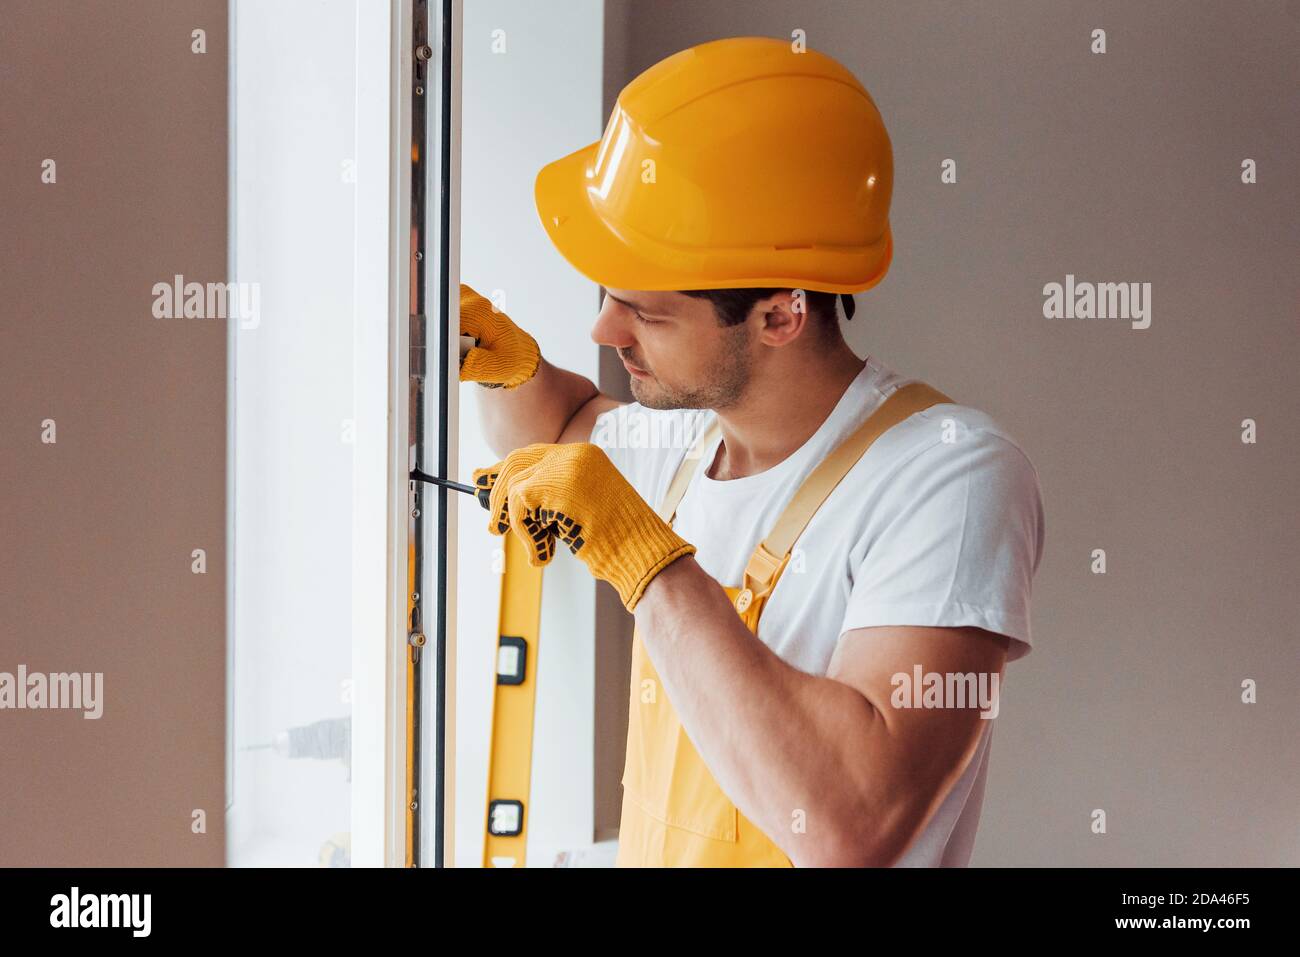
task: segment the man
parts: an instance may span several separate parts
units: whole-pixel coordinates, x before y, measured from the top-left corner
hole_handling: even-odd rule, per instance
[[[635,403],[620,404],[583,378],[543,360],[534,339],[468,287],[462,287],[462,331],[480,340],[462,366],[462,378],[482,383],[481,421],[502,462],[474,474],[490,490],[491,532],[521,536],[537,565],[550,560],[557,538],[616,590],[636,621],[619,865],[754,866],[966,865],[978,823],[998,686],[1006,662],[1029,653],[1029,588],[1042,552],[1044,524],[1036,471],[1013,440],[988,416],[853,353],[842,337],[835,303],[880,281],[889,265],[892,153],[875,104],[850,71],[823,55],[767,38],[733,38],[690,48],[652,67],[623,89],[602,141],[542,169],[535,191],[543,225],[569,262],[605,289],[592,338],[617,350],[628,371]]]

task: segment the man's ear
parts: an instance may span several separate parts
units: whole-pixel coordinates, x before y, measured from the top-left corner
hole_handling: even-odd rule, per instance
[[[778,346],[788,344],[804,333],[810,320],[805,290],[779,290],[770,297],[755,304],[755,308],[764,317],[760,327],[759,338],[764,344]]]

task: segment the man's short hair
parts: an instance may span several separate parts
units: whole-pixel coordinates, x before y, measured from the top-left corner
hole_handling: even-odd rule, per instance
[[[682,294],[711,301],[722,326],[734,326],[746,320],[756,303],[773,295],[778,292],[795,290],[776,288],[740,288],[726,289],[681,290]],[[836,309],[837,293],[804,290],[805,302],[809,315],[820,318],[824,330],[838,328],[838,317]]]

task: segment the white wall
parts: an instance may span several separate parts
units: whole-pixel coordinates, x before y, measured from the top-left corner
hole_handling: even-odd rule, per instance
[[[597,306],[597,288],[572,269],[552,247],[538,219],[533,198],[534,179],[541,166],[599,138],[602,130],[603,3],[597,0],[538,3],[527,0],[476,0],[465,9],[462,129],[461,253],[462,279],[488,298],[500,289],[504,311],[536,337],[546,358],[597,381],[598,350],[588,336]],[[592,832],[593,652],[594,583],[582,564],[562,549],[545,573],[541,629],[528,858],[529,866],[548,866],[557,850],[590,845]],[[486,532],[486,514],[474,501],[461,496],[458,607],[458,674],[457,865],[475,866],[481,863],[486,795],[488,740],[500,583],[491,559],[501,540]],[[497,460],[481,436],[477,423],[476,385],[462,385],[460,451],[462,477]],[[498,44],[505,42],[505,52],[493,53],[495,30]]]

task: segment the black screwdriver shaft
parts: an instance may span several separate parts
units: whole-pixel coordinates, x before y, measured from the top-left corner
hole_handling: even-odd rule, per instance
[[[477,489],[469,485],[429,475],[418,469],[413,469],[410,474],[411,478],[422,482],[444,486],[452,489],[470,494],[477,494]]]
[[[411,479],[431,484],[440,485],[458,491],[475,496],[483,507],[488,507],[487,489],[478,489],[473,486],[458,482],[429,475],[418,469],[413,469],[410,474]]]

